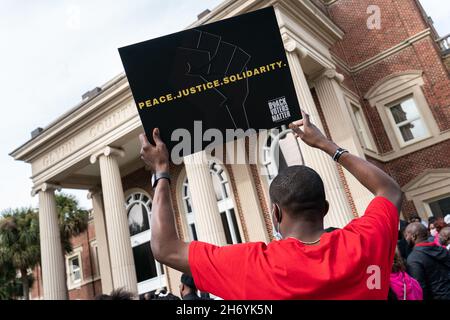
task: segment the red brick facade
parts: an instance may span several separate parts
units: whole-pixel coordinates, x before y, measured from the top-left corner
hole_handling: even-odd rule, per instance
[[[343,40],[336,43],[331,51],[344,62],[350,70],[391,48],[396,46],[430,27],[424,16],[421,6],[416,0],[393,1],[389,0],[338,0],[327,7],[329,16],[345,33]],[[338,71],[345,75],[346,79],[344,85],[358,95],[379,153],[382,155],[393,150],[391,142],[396,137],[389,137],[376,108],[362,97],[376,84],[389,76],[403,71],[422,70],[424,83],[422,89],[435,121],[441,133],[450,129],[450,82],[449,73],[442,58],[440,49],[437,45],[433,28],[431,28],[431,34],[411,44],[400,51],[362,69],[355,71],[349,74],[338,67]],[[377,164],[388,172],[403,186],[422,173],[425,169],[436,168],[450,168],[449,152],[450,143],[446,141],[407,155],[398,159]],[[381,26],[380,30],[367,28],[367,20],[371,14],[366,12],[369,5],[375,5],[380,8],[381,20]],[[403,212],[406,216],[417,211],[411,203],[405,201]]]
[[[70,300],[83,300],[90,299],[102,293],[101,282],[100,277],[92,249],[91,242],[95,240],[95,231],[93,221],[91,220],[86,231],[71,240],[72,246],[75,253],[81,246],[81,249],[82,282],[80,286],[69,290],[68,292]],[[43,295],[42,280],[40,268],[36,267],[33,273],[35,278],[35,280],[31,289],[31,299],[40,299]]]

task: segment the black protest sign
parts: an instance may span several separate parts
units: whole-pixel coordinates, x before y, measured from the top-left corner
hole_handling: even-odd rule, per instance
[[[183,132],[191,134],[191,151],[184,152],[183,156],[199,151],[212,143],[201,138],[204,132],[210,129],[219,129],[226,141],[226,130],[269,129],[290,123],[301,118],[300,109],[277,22],[274,9],[270,7],[249,13],[125,47],[119,49],[128,80],[146,133],[151,142],[151,133],[154,127],[160,128],[161,136],[170,150],[178,143]]]

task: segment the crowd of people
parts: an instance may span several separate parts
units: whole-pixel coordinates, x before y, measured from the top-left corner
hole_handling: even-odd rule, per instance
[[[430,217],[428,221],[424,221],[417,215],[412,215],[408,221],[400,221],[400,227],[398,239],[398,244],[390,278],[390,284],[389,299],[396,300],[428,300],[441,299],[450,300],[450,256],[449,252],[450,248],[450,214],[443,218]]]
[[[412,215],[408,221],[401,220],[398,241],[390,276],[390,280],[388,300],[426,300],[441,299],[450,300],[450,214],[441,220],[431,216],[426,223],[417,215]],[[143,294],[139,299],[143,300],[212,300],[209,293],[199,292],[192,276],[182,273],[179,289],[179,297],[163,288]],[[110,295],[103,294],[96,297],[96,300],[132,300],[139,297],[121,288],[113,291]],[[327,228],[325,232],[332,232],[339,229],[335,228]]]

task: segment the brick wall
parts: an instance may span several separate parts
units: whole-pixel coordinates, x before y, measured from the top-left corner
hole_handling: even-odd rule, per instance
[[[429,27],[423,19],[422,15],[414,0],[404,0],[400,1],[384,0],[339,0],[328,7],[329,14],[332,19],[345,33],[343,40],[339,42],[333,47],[332,51],[337,54],[351,66],[357,65],[378,54],[394,46]],[[381,29],[375,29],[369,30],[367,26],[367,22],[370,15],[366,11],[370,5],[375,5],[380,8],[381,20]]]
[[[332,19],[345,33],[343,40],[336,43],[332,49],[333,53],[347,63],[350,68],[364,62],[382,52],[400,44],[405,40],[430,27],[424,18],[422,10],[415,0],[394,1],[390,0],[339,0],[328,7],[329,14]],[[441,132],[450,130],[450,82],[448,70],[441,56],[441,51],[434,41],[435,33],[431,34],[395,54],[352,74],[347,74],[341,70],[337,70],[347,76],[344,85],[361,97],[360,101],[369,124],[369,128],[374,138],[378,151],[382,154],[393,150],[390,141],[396,137],[388,137],[383,124],[375,106],[370,106],[368,102],[362,98],[376,83],[390,75],[411,70],[422,70],[424,82],[422,89],[433,116]],[[382,168],[392,176],[403,186],[427,169],[432,168],[450,168],[448,153],[450,149],[450,141],[441,143],[386,163],[381,163],[373,159],[368,159]],[[370,5],[378,5],[381,10],[381,30],[369,30],[366,25],[369,15],[366,8]],[[403,211],[406,216],[417,211],[411,202],[405,201]]]
[[[95,229],[92,219],[89,223],[87,231],[84,232],[78,236],[71,239],[73,249],[82,248],[81,254],[81,258],[83,282],[87,282],[79,287],[69,290],[69,299],[74,300],[76,299],[87,300],[93,299],[97,295],[102,293],[101,280],[99,279],[92,281],[92,279],[96,279],[99,275],[96,274],[95,263],[91,258],[91,249],[90,242],[95,240]],[[31,289],[31,299],[38,299],[43,296],[43,291],[41,273],[39,267],[36,267],[33,272],[35,279],[35,281]]]

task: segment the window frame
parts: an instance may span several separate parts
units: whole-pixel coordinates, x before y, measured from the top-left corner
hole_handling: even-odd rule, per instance
[[[69,290],[80,287],[84,284],[84,277],[83,268],[82,253],[83,249],[80,245],[80,247],[74,248],[71,254],[66,255],[66,264],[67,284],[68,290]],[[79,261],[79,265],[80,279],[76,280],[73,279],[72,275],[71,260],[75,259],[76,257]]]
[[[208,168],[213,179],[212,175],[215,174],[220,183],[222,197],[221,201],[216,199],[219,214],[225,213],[227,220],[227,225],[230,231],[232,240],[232,244],[245,242],[241,231],[242,229],[241,221],[238,213],[238,209],[235,202],[231,181],[226,168],[221,162],[214,158],[213,158],[208,161]],[[183,209],[180,213],[181,223],[183,228],[184,238],[185,241],[193,241],[193,234],[191,228],[192,223],[195,227],[195,209],[191,206],[192,211],[188,213],[186,201],[190,196],[189,184],[185,170],[184,168],[182,174],[180,174],[177,186],[178,200],[179,207]],[[236,226],[233,225],[233,222],[230,216],[230,210],[234,210],[234,214],[236,222]],[[217,170],[213,168],[213,163],[221,169]],[[187,194],[185,194],[185,187],[187,183]],[[195,233],[198,233],[197,228]]]
[[[406,200],[412,201],[417,212],[422,219],[426,220],[433,214],[429,205],[430,203],[450,195],[450,168],[441,168],[437,169],[427,169],[411,181],[402,187],[402,190],[405,194]]]
[[[410,94],[403,97],[385,105],[387,111],[387,115],[396,137],[398,143],[401,148],[420,142],[427,139],[431,137],[431,133],[429,127],[425,118],[418,103],[413,94]],[[404,102],[411,99],[414,103],[416,108],[419,116],[411,120],[407,120],[397,124],[392,113],[392,108],[398,105],[400,105]],[[418,120],[421,120],[425,126],[426,134],[421,137],[414,138],[408,141],[405,141],[401,133],[400,127]]]
[[[99,249],[98,246],[96,239],[89,241],[90,251],[90,258],[92,262],[93,268],[92,272],[93,270],[92,278],[95,279],[99,278],[100,276],[100,264],[98,252]]]
[[[124,194],[124,205],[128,223],[128,219],[129,211],[137,202],[145,206],[147,211],[149,222],[149,228],[136,234],[130,236],[130,240],[132,251],[134,247],[147,243],[147,241],[150,245],[151,233],[151,217],[153,205],[153,200],[149,193],[140,188],[134,188],[127,190]],[[156,289],[167,285],[167,271],[166,266],[154,259],[157,275],[154,277],[137,283],[138,287],[138,293],[140,294],[147,291]],[[135,199],[135,194],[140,194],[139,199]],[[148,201],[143,201],[143,197],[147,197]],[[127,201],[131,196],[131,201]]]
[[[427,213],[429,217],[434,216],[434,214],[430,205],[431,203],[439,201],[450,197],[450,192],[444,192],[440,195],[426,200],[424,202]],[[442,218],[446,217],[445,216],[444,214]]]
[[[352,121],[359,140],[361,146],[364,150],[376,153],[377,149],[376,144],[371,131],[366,117],[363,109],[361,105],[358,101],[351,97],[345,95],[346,104]],[[359,123],[355,115],[354,108],[359,110],[361,115],[362,123],[363,121],[361,131],[364,131],[369,141],[368,141],[370,145],[366,145],[366,142],[362,134],[358,129]]]
[[[419,70],[410,70],[412,71],[401,72],[390,75],[380,80],[365,94],[364,98],[369,102],[370,106],[375,107],[381,120],[388,139],[392,147],[392,150],[383,154],[381,159],[385,160],[390,159],[394,159],[422,149],[439,142],[446,138],[441,134],[433,114],[429,106],[422,88],[424,86],[423,71]],[[428,130],[430,134],[427,138],[419,139],[406,143],[402,143],[403,137],[399,138],[397,133],[390,118],[390,111],[388,108],[404,98],[410,96],[412,96]]]

